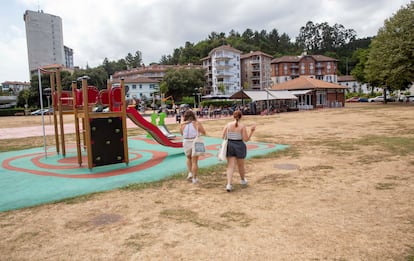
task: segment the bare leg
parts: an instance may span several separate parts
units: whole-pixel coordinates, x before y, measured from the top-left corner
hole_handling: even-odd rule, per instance
[[[193,175],[193,179],[196,179],[197,178],[198,168],[198,158],[200,157],[196,156],[192,156],[194,157],[191,157],[191,167],[190,171],[191,171]]]
[[[192,157],[190,154],[188,157],[187,155],[186,165],[187,163],[187,168],[189,172],[192,172]]]
[[[237,163],[238,169],[240,176],[241,180],[244,180],[245,176],[245,168],[244,159],[237,159]]]
[[[227,157],[227,172],[226,170],[227,178],[227,184],[232,184],[232,178],[234,171],[235,164],[236,158],[237,157]]]

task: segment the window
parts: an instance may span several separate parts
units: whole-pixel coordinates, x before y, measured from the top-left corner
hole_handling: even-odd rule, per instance
[[[325,105],[326,101],[326,93],[324,92],[317,92],[316,96],[317,100],[317,105]]]
[[[132,86],[133,91],[134,90],[136,89],[136,85],[134,83]]]

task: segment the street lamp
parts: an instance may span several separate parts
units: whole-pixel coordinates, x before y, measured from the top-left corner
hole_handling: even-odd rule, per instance
[[[192,94],[195,96],[194,103],[194,108],[198,108],[200,107],[200,103],[201,93],[202,95],[201,91],[204,89],[201,87],[193,89],[196,91]]]
[[[156,109],[156,102],[155,104],[156,100],[155,102],[156,98],[156,94],[159,92],[157,91],[153,91],[155,92],[152,92],[153,99],[152,108],[153,106],[153,111],[157,110]]]
[[[48,106],[49,122],[51,123],[51,115],[50,104],[51,88],[45,88],[44,90],[44,94],[47,98]]]
[[[198,107],[200,107],[202,93],[203,91],[203,87],[199,87],[198,90]]]
[[[267,96],[267,115],[269,115],[270,105],[269,107],[270,102],[269,98],[269,94],[270,86],[269,88],[270,82],[268,81],[266,81],[266,86],[265,88]]]

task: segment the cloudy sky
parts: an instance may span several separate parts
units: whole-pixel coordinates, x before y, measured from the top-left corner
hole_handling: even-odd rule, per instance
[[[144,63],[159,62],[162,55],[172,54],[174,49],[184,45],[186,41],[194,43],[206,39],[211,32],[223,32],[227,35],[232,29],[242,34],[248,27],[254,31],[277,29],[280,34],[287,33],[293,41],[299,33],[300,27],[305,25],[308,20],[317,23],[327,22],[332,26],[336,23],[341,24],[347,29],[355,29],[358,38],[376,35],[379,28],[384,25],[384,20],[390,18],[398,10],[408,4],[412,0],[296,0],[261,0],[251,1],[227,0],[87,0],[57,1],[53,0],[9,0],[6,5],[3,1],[0,13],[0,83],[7,81],[29,81],[27,50],[23,17],[25,10],[42,10],[46,13],[60,16],[63,22],[64,44],[74,50],[74,64],[84,69],[87,65],[94,67],[101,64],[106,56],[111,61],[123,58],[129,53],[133,54],[138,50],[142,52]]]

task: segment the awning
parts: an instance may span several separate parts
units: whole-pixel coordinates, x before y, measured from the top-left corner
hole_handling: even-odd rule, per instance
[[[220,95],[222,94],[214,95],[211,94],[207,95],[201,96],[201,99],[228,99],[231,97],[228,95]]]
[[[291,94],[296,95],[303,95],[308,94],[313,91],[311,90],[296,90],[294,91],[289,91]]]
[[[253,101],[272,100],[277,99],[270,94],[265,91],[246,91],[242,90],[240,91],[239,91],[230,96],[230,99],[250,99]]]
[[[299,99],[289,91],[285,91],[285,90],[278,91],[271,90],[268,92],[278,100],[288,100],[295,99],[293,100]]]
[[[231,96],[230,95],[230,99],[250,99],[253,101],[280,100],[295,99],[297,99],[297,97],[293,95],[288,91],[268,91],[270,92],[264,91],[246,91],[242,90],[235,93]]]

